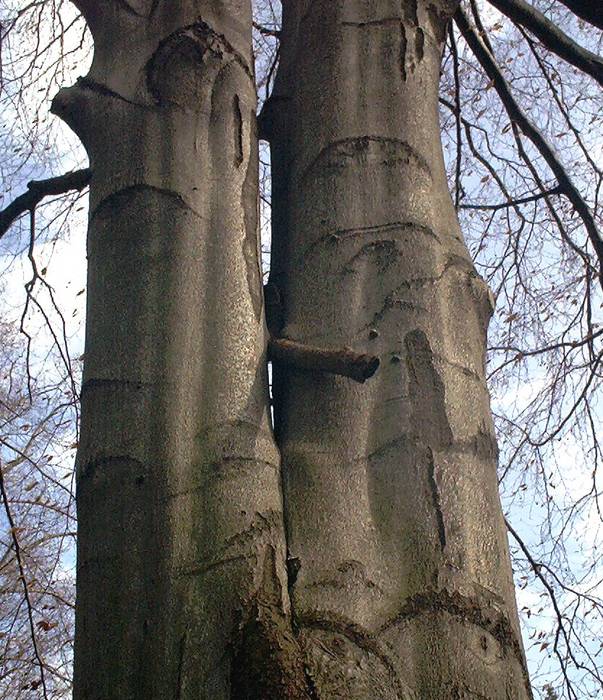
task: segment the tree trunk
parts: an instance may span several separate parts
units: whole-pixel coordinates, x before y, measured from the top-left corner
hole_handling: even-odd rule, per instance
[[[264,118],[273,140],[275,224],[272,279],[284,302],[282,340],[273,342],[278,436],[284,458],[285,523],[278,452],[271,433],[266,386],[266,340],[257,237],[257,149],[249,0],[77,0],[95,36],[95,55],[90,75],[58,96],[54,108],[79,134],[89,153],[92,170],[89,240],[88,316],[77,483],[79,531],[74,698],[78,700],[206,700],[520,698],[530,697],[516,614],[509,559],[496,482],[496,448],[484,376],[484,338],[491,310],[489,292],[471,264],[446,187],[437,116],[437,89],[442,42],[454,3],[389,0],[285,1],[282,60],[276,91]],[[302,341],[326,367],[362,356],[373,372],[381,359],[379,374],[364,383],[282,363],[283,354],[305,352]]]
[[[82,397],[81,439],[77,458],[78,554],[74,697],[79,700],[305,697],[305,681],[290,627],[278,453],[271,432],[267,398],[266,341],[258,244],[256,103],[251,45],[251,14],[248,0],[183,0],[179,2],[78,0],[95,40],[95,56],[89,76],[58,95],[54,108],[82,138],[93,168],[88,245],[88,317]]]
[[[263,116],[263,127],[272,143],[274,228],[271,280],[283,298],[284,338],[326,348],[349,347],[358,352],[380,355],[382,367],[374,378],[361,385],[340,377],[275,366],[276,435],[282,455],[289,556],[297,573],[291,587],[293,612],[317,697],[355,699],[531,698],[518,623],[507,541],[497,487],[497,451],[484,372],[485,333],[492,310],[491,294],[471,263],[447,188],[438,124],[438,87],[441,56],[447,23],[457,3],[444,0],[331,0],[285,0],[280,67],[274,94]]]

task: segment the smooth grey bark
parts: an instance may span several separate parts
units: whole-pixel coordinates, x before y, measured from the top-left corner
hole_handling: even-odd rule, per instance
[[[290,630],[279,461],[268,414],[265,329],[258,244],[256,103],[251,45],[251,18],[249,0],[119,0],[78,0],[93,33],[95,51],[91,74],[57,96],[54,108],[80,136],[88,152],[92,171],[88,244],[88,301],[81,432],[77,461],[78,549],[74,697],[79,700],[305,697],[305,685],[296,642]]]
[[[274,229],[271,283],[279,289],[283,304],[283,336],[297,342],[379,355],[382,364],[376,376],[362,385],[340,378],[276,366],[274,379],[277,440],[282,454],[288,550],[297,577],[291,583],[293,614],[317,697],[359,700],[406,698],[428,700],[446,698],[522,699],[531,697],[519,629],[507,541],[497,487],[497,450],[484,371],[485,336],[492,309],[491,294],[471,263],[447,188],[438,124],[438,86],[441,55],[447,24],[457,2],[442,0],[285,0],[280,65],[274,94],[263,115],[263,128],[272,145]]]
[[[263,120],[273,137],[275,225],[272,279],[284,303],[280,336],[325,352],[381,356],[380,371],[366,383],[278,364],[275,370],[278,439],[284,455],[285,523],[278,452],[270,429],[266,384],[266,339],[258,253],[255,106],[248,0],[77,0],[94,33],[95,55],[90,75],[58,96],[54,108],[79,134],[89,153],[92,171],[89,240],[88,317],[77,477],[79,532],[74,696],[76,700],[343,698],[529,698],[496,478],[496,448],[484,379],[484,337],[491,310],[490,294],[470,263],[446,187],[437,116],[437,84],[445,26],[457,3],[380,0],[286,1],[282,59],[277,88]]]

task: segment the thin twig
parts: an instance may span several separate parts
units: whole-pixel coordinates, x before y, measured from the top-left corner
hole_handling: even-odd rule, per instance
[[[461,178],[462,156],[461,100],[460,91],[459,64],[459,60],[453,26],[451,23],[449,26],[449,37],[452,60],[455,89],[455,103],[456,141],[456,159],[455,182],[455,208],[459,210],[460,201],[462,194]]]
[[[558,186],[557,186],[549,190],[525,197],[490,205],[464,204],[460,205],[461,209],[494,210],[494,211],[536,201],[548,196],[563,194],[562,189]]]
[[[276,38],[280,38],[281,33],[279,30],[270,28],[260,24],[254,20],[253,27],[261,34],[267,36],[271,36]]]
[[[579,17],[589,23],[603,30],[603,14],[600,2],[596,0],[558,0]]]
[[[44,699],[48,700],[48,697],[45,678],[44,665],[38,648],[33,617],[33,611],[22,558],[20,544],[17,535],[17,530],[10,506],[3,475],[2,463],[0,459],[0,491],[9,527],[19,573],[19,577],[22,583],[29,621],[30,631],[34,653],[40,672],[40,678]]]

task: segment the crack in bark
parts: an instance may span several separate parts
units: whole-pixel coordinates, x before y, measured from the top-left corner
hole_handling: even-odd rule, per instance
[[[280,512],[273,510],[269,510],[264,513],[260,512],[256,513],[254,519],[249,527],[225,540],[224,545],[225,549],[235,546],[248,543],[268,531],[278,528],[282,522],[282,517]]]
[[[244,234],[242,247],[248,290],[256,321],[259,322],[261,317],[263,304],[263,292],[261,262],[261,255],[258,243],[258,214],[256,186],[257,188],[258,155],[257,150],[252,150],[248,159],[246,172],[241,195],[241,201],[244,223]],[[240,164],[244,158],[243,145],[243,116],[241,112],[238,96],[235,96],[235,112],[238,116],[235,127],[235,137],[237,145],[240,150]],[[249,124],[253,124],[255,120],[255,114],[253,114]]]
[[[220,481],[242,479],[246,479],[257,475],[259,471],[264,469],[277,472],[279,471],[279,465],[264,459],[254,457],[236,456],[225,456],[212,460],[206,461],[204,465],[208,471],[212,470],[212,474],[197,484],[191,487],[168,493],[163,500],[167,501],[204,491],[215,480]],[[248,469],[243,468],[243,465],[250,465]]]
[[[400,68],[403,81],[406,82],[408,76],[408,72],[414,72],[419,64],[424,58],[425,46],[425,33],[423,29],[415,23],[411,24],[411,28],[408,30],[403,22],[400,23]],[[410,32],[413,38],[409,39],[408,32]]]
[[[88,91],[92,92],[100,96],[118,100],[132,106],[146,110],[151,108],[147,105],[130,100],[119,93],[111,89],[107,86],[94,80],[86,76],[84,77],[79,77],[76,82],[76,87]]]
[[[434,357],[439,361],[446,365],[463,373],[465,376],[475,380],[481,385],[485,385],[485,380],[484,376],[473,370],[459,363],[452,360],[446,358],[440,354],[435,354],[434,352]]]
[[[283,611],[280,581],[276,567],[276,550],[268,544],[263,561],[262,580],[252,601],[241,613],[241,619],[233,641],[233,655],[231,665],[231,700],[310,700],[315,697],[310,688],[299,642],[292,629],[290,617]]]
[[[157,386],[157,382],[147,382],[131,380],[119,379],[93,378],[85,381],[82,385],[80,395],[82,397],[89,391],[96,388],[117,389],[125,388],[126,389],[139,390],[145,388],[153,388]]]
[[[194,567],[178,570],[174,575],[178,578],[180,578],[189,576],[194,577],[202,576],[214,570],[226,565],[242,561],[245,561],[252,558],[252,554],[241,554],[219,559],[212,560]]]
[[[365,243],[360,248],[352,257],[348,259],[344,266],[340,271],[340,275],[356,272],[353,267],[354,263],[364,256],[374,253],[377,255],[382,255],[384,259],[378,267],[378,273],[385,273],[395,262],[395,257],[405,257],[405,252],[398,247],[398,242],[394,240],[383,239]]]
[[[388,231],[403,230],[419,231],[427,236],[433,237],[436,241],[440,242],[440,237],[432,228],[424,224],[412,221],[396,221],[378,224],[362,227],[354,228],[338,229],[323,236],[312,244],[316,245],[323,241],[333,237],[342,237],[346,238],[365,234],[376,233],[380,234]]]
[[[116,3],[127,13],[140,18],[145,16],[139,12],[133,7],[130,4],[127,0],[116,0]]]
[[[400,290],[404,285],[409,286],[405,283],[388,294],[379,310],[375,312],[371,320],[362,327],[357,333],[361,333],[378,324],[385,316],[388,311],[395,308],[401,309],[405,309],[411,312],[418,311],[427,312],[428,308],[416,302],[408,300],[400,299],[396,297],[396,292]],[[422,278],[421,283],[427,284],[430,282],[435,282],[436,278]]]
[[[333,588],[339,590],[344,589],[348,580],[346,577],[359,581],[369,589],[373,589],[382,594],[383,590],[380,586],[368,577],[365,566],[361,562],[354,560],[348,560],[341,563],[337,568],[336,573],[329,578],[325,578],[304,584],[304,589],[319,588]]]
[[[445,11],[438,5],[432,3],[427,5],[426,12],[432,27],[434,36],[438,44],[442,45],[445,40],[447,27],[448,25],[449,13]]]
[[[417,27],[419,23],[418,20],[418,0],[403,0],[402,5],[405,20],[413,27]]]
[[[233,97],[234,131],[234,138],[235,166],[238,167],[242,164],[244,159],[243,146],[243,120],[239,96],[236,93]]]
[[[278,471],[279,467],[278,465],[265,459],[261,459],[255,456],[231,455],[223,455],[216,459],[207,461],[206,466],[208,470],[213,470],[212,476],[217,476],[221,479],[228,479],[231,475],[223,467],[227,467],[232,464],[236,464],[240,469],[234,470],[234,476],[243,478],[247,476],[240,467],[242,462],[253,465],[253,473],[257,473],[258,468],[261,466],[271,470]],[[208,478],[200,488],[207,485],[212,480]]]
[[[143,461],[130,455],[124,454],[116,454],[114,455],[98,455],[82,462],[78,465],[77,472],[78,481],[92,478],[94,474],[100,467],[119,462],[136,467],[142,472],[133,476],[134,483],[139,486],[143,484],[145,480],[147,472],[147,467]]]
[[[492,459],[496,457],[498,450],[495,436],[480,428],[478,432],[473,437],[463,440],[457,440],[446,446],[445,454],[464,455],[473,455],[483,459]],[[388,440],[378,447],[369,453],[358,458],[354,461],[368,461],[377,459],[388,450],[397,448],[407,446],[409,441],[416,442],[416,437],[410,433],[402,433]],[[401,397],[401,400],[406,400],[408,397]]]
[[[254,519],[249,526],[240,532],[233,535],[225,540],[216,556],[191,562],[188,566],[179,568],[176,574],[179,577],[201,575],[227,564],[250,559],[254,557],[253,553],[237,551],[254,542],[257,544],[256,549],[266,540],[265,535],[278,530],[282,522],[280,513],[272,510],[265,513],[256,513]]]
[[[432,500],[436,516],[438,535],[441,550],[444,551],[447,543],[444,517],[442,509],[439,490],[436,479],[436,467],[432,449],[428,448],[428,480],[432,497]]]
[[[463,257],[456,255],[452,255],[445,263],[441,271],[435,276],[418,277],[405,280],[387,294],[379,310],[375,312],[371,320],[359,329],[358,328],[357,335],[376,325],[378,321],[382,320],[386,312],[390,309],[397,307],[401,308],[405,306],[411,309],[420,309],[426,312],[426,308],[414,301],[399,299],[395,296],[404,288],[409,290],[413,288],[418,288],[430,284],[434,285],[441,281],[447,272],[457,267],[464,268],[470,273],[474,273],[474,269],[470,261]]]
[[[400,40],[399,61],[401,74],[403,82],[407,82],[406,59],[408,42],[406,36],[406,31],[404,23],[400,21]]]
[[[441,243],[441,237],[432,228],[426,225],[411,221],[394,221],[385,223],[353,228],[336,229],[321,236],[310,244],[297,258],[294,264],[297,266],[304,264],[304,260],[311,255],[315,253],[315,249],[325,244],[335,244],[344,243],[357,237],[385,234],[391,232],[400,231],[405,237],[414,231],[424,234],[425,236],[434,238],[439,243]]]
[[[288,590],[291,591],[294,587],[301,569],[301,560],[297,557],[291,557],[289,554],[286,559],[286,565],[288,584]]]
[[[381,26],[387,24],[396,23],[396,24],[402,21],[402,18],[398,16],[390,16],[392,17],[387,17],[359,22],[355,21],[342,21],[340,26],[346,26],[358,28],[363,28],[377,26]]]
[[[417,27],[415,31],[415,54],[418,61],[420,62],[424,57],[425,35],[423,30],[421,27]]]
[[[408,388],[412,411],[411,422],[415,433],[427,445],[436,449],[446,448],[453,443],[453,437],[446,411],[446,393],[445,386],[434,364],[434,357],[429,340],[423,330],[417,329],[406,334],[404,341],[406,348],[406,359],[408,370]]]
[[[310,700],[321,700],[319,693],[314,680],[311,674],[311,672],[307,665],[304,664],[304,673],[308,689]]]

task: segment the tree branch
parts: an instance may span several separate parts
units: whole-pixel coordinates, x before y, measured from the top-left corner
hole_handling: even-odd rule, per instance
[[[566,647],[566,652],[577,667],[580,667],[572,652],[571,641],[564,624],[564,616],[560,609],[558,600],[554,589],[542,572],[542,565],[535,561],[527,547],[505,517],[505,524],[509,532],[517,543],[529,563],[532,570],[535,575],[540,581],[548,595],[556,615],[557,621],[557,633],[555,636],[554,651],[557,658],[565,680],[566,687],[570,696],[577,700],[577,696],[572,686],[566,668],[564,655],[560,651],[558,647],[559,634],[563,636]]]
[[[526,28],[540,40],[545,47],[563,59],[589,75],[603,85],[603,59],[579,45],[567,35],[554,23],[538,10],[523,0],[489,0],[489,2],[510,19]]]
[[[474,204],[461,204],[459,208],[464,209],[491,210],[495,211],[505,208],[513,207],[517,205],[529,203],[536,201],[548,196],[562,194],[562,189],[558,186],[549,190],[524,197],[494,204],[486,204],[482,205]]]
[[[472,27],[463,11],[459,8],[455,15],[455,21],[467,43],[492,82],[502,103],[511,119],[531,141],[540,153],[556,177],[562,193],[569,199],[584,225],[599,262],[599,275],[601,284],[603,288],[603,240],[588,206],[580,194],[569,175],[546,140],[522,111],[512,94],[508,85],[492,55]]]
[[[41,200],[48,196],[63,194],[72,190],[80,191],[89,184],[91,176],[91,170],[87,168],[48,179],[28,182],[28,191],[18,197],[0,212],[0,240],[8,230],[14,221],[25,213],[34,210]]]
[[[325,372],[350,378],[362,384],[378,370],[380,362],[377,357],[358,353],[346,348],[336,350],[319,348],[283,338],[277,338],[271,337],[269,343],[269,358],[274,361],[302,369],[318,372]]]
[[[253,26],[260,34],[277,38],[280,38],[281,34],[280,30],[270,28],[260,24],[260,23],[254,21]]]
[[[603,30],[603,14],[601,5],[594,0],[558,0],[567,7],[577,16],[596,27]]]

